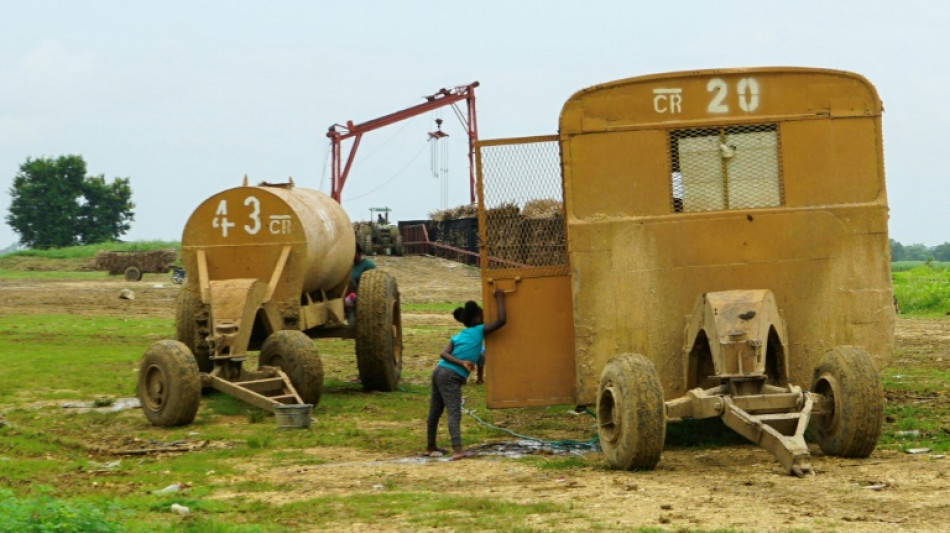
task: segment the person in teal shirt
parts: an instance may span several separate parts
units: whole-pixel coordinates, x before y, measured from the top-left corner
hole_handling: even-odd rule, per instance
[[[475,370],[480,357],[485,336],[497,330],[506,324],[506,314],[503,290],[494,290],[498,317],[491,324],[483,324],[483,311],[475,301],[467,301],[465,306],[456,309],[452,314],[467,327],[454,336],[442,351],[440,359],[432,373],[432,388],[429,411],[427,419],[427,449],[424,455],[430,455],[436,452],[445,452],[437,447],[436,442],[438,424],[443,412],[447,411],[448,426],[453,450],[452,460],[456,460],[468,456],[462,446],[460,429],[461,413],[461,388],[466,382],[471,372]]]
[[[344,299],[344,304],[347,324],[355,324],[355,305],[360,278],[365,271],[376,269],[376,264],[363,256],[361,247],[357,244],[355,248],[355,252],[350,274],[350,279]]]
[[[375,269],[376,267],[375,263],[364,257],[361,249],[359,245],[357,245],[355,251],[353,262],[350,275],[350,292],[357,292],[360,278],[364,271]]]
[[[481,348],[481,354],[476,364],[477,374],[476,384],[483,384],[484,382],[485,351],[484,343]],[[462,307],[457,307],[453,313],[454,318],[458,321],[462,323],[462,314],[464,310]]]

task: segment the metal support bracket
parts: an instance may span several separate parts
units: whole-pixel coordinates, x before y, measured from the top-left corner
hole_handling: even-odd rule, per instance
[[[802,391],[799,387],[791,386],[785,389],[768,386],[765,394],[734,396],[729,395],[730,386],[725,385],[708,389],[693,389],[680,398],[666,402],[667,420],[708,418],[720,416],[726,426],[773,454],[786,471],[800,477],[813,473],[809,460],[810,454],[803,436],[814,410],[816,395]]]

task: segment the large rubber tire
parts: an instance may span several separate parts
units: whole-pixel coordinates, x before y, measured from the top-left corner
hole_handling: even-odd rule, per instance
[[[302,332],[295,330],[281,330],[270,335],[265,341],[261,349],[259,360],[259,367],[272,366],[279,368],[286,373],[292,384],[304,402],[317,406],[322,394],[324,378],[324,373],[321,359],[312,339]]]
[[[198,295],[187,287],[183,287],[180,291],[176,303],[176,339],[186,345],[193,355],[201,372],[210,373],[214,367],[210,357],[210,347],[198,327],[196,319],[198,314],[207,311],[202,309],[202,304]]]
[[[401,235],[397,235],[395,239],[395,243],[393,247],[393,254],[396,256],[402,256],[404,251],[403,239]]]
[[[620,354],[610,359],[602,372],[598,389],[597,410],[600,444],[610,468],[626,470],[652,470],[660,459],[665,439],[666,423],[662,388],[654,364],[640,354]]]
[[[813,423],[819,446],[825,454],[844,457],[867,457],[873,451],[882,432],[884,413],[884,394],[879,376],[870,356],[859,348],[851,346],[837,346],[826,354],[815,371],[812,391],[832,400],[833,409],[832,414],[814,418]]]
[[[125,280],[132,282],[136,282],[142,280],[142,272],[138,267],[130,266],[125,269],[124,274]]]
[[[137,394],[146,417],[153,425],[166,427],[185,425],[193,421],[199,406],[201,394],[200,376],[197,364],[189,349],[181,341],[163,340],[154,343],[147,349],[141,362],[138,379]]]
[[[375,248],[374,248],[372,235],[366,235],[361,238],[360,243],[361,250],[364,255],[375,255]]]
[[[400,378],[402,366],[402,336],[400,303],[398,290],[395,278],[383,271],[375,269],[366,271],[361,276],[356,304],[356,351],[359,374],[364,389],[390,392],[396,390]]]

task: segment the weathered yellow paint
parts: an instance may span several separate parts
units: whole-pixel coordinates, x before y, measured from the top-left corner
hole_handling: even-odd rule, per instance
[[[860,76],[836,71],[804,69],[739,69],[680,73],[623,80],[580,91],[565,103],[560,125],[569,258],[573,275],[573,306],[578,404],[594,403],[600,371],[611,356],[625,351],[644,354],[657,366],[667,399],[685,394],[685,318],[700,294],[737,289],[771,289],[788,324],[790,381],[807,386],[822,355],[835,345],[858,345],[869,351],[879,368],[891,360],[894,327],[880,125],[881,104],[873,87]],[[778,123],[784,204],[778,207],[700,212],[672,213],[668,129],[747,124]],[[725,99],[732,111],[725,114],[709,114],[711,78],[730,88],[749,77],[757,79],[759,98],[755,112],[743,112],[733,100]],[[681,113],[657,113],[654,89],[681,88]]]
[[[491,362],[486,365],[486,405],[491,408],[565,404],[573,403],[575,397],[574,354],[574,333],[572,325],[570,278],[566,275],[521,278],[505,277],[492,278],[492,283],[485,283],[486,320],[493,320],[496,315],[493,293],[496,286],[506,291],[505,303],[508,316],[518,316],[517,320],[509,320],[505,327],[486,337],[486,353]]]
[[[216,280],[257,279],[268,286],[268,298],[286,310],[300,308],[302,295],[313,293],[319,301],[322,292],[331,298],[340,298],[347,282],[355,245],[355,238],[346,213],[338,203],[319,191],[289,186],[243,186],[222,191],[205,200],[194,210],[185,227],[182,238],[182,255],[186,270],[201,274],[186,278],[192,289],[198,291],[199,286]],[[206,256],[206,264],[199,269],[199,252]]]
[[[687,384],[688,317],[700,295],[713,291],[770,290],[787,324],[789,381],[807,388],[823,355],[836,345],[858,345],[869,353],[879,369],[892,359],[894,326],[881,129],[882,105],[874,87],[860,75],[839,71],[799,68],[750,68],[672,73],[620,80],[579,91],[564,104],[559,123],[569,271],[533,285],[522,283],[508,301],[509,325],[489,340],[489,406],[532,405],[518,389],[540,387],[534,381],[547,381],[551,398],[574,394],[566,403],[594,404],[600,374],[609,357],[626,352],[641,353],[657,367],[667,400],[685,395]],[[779,145],[780,203],[776,207],[674,213],[669,136],[674,129],[774,124]],[[505,271],[505,275],[531,278],[531,269]],[[485,302],[490,302],[490,284],[484,283]],[[563,383],[567,377],[576,381],[573,390]]]

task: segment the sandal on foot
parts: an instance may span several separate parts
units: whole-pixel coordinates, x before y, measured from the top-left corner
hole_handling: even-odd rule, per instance
[[[441,448],[437,448],[434,450],[427,450],[420,455],[427,457],[436,457],[448,455],[448,450]]]
[[[455,461],[460,460],[466,458],[472,457],[475,455],[474,452],[470,451],[465,451],[460,454],[453,454],[450,460]]]

